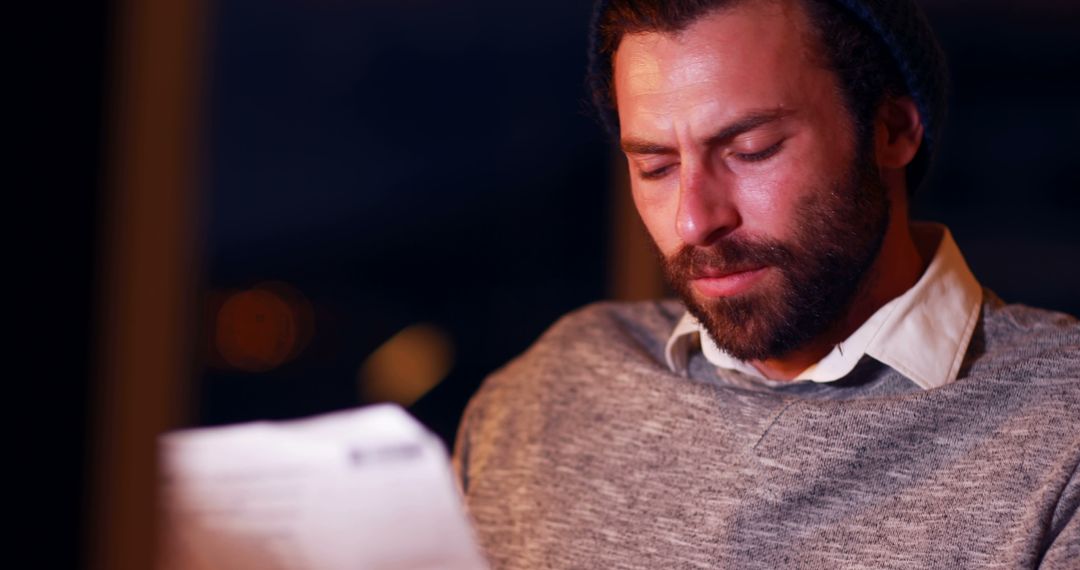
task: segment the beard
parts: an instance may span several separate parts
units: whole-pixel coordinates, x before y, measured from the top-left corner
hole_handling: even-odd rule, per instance
[[[865,283],[871,278],[869,271],[881,248],[888,225],[890,205],[878,170],[865,152],[859,152],[844,179],[811,191],[795,208],[796,220],[792,239],[785,241],[730,234],[708,247],[684,246],[668,259],[661,255],[665,279],[720,348],[732,356],[744,361],[782,357],[803,346],[825,332],[842,318]],[[692,289],[691,280],[706,268],[730,273],[757,267],[769,267],[775,270],[743,294],[718,298],[702,298]]]

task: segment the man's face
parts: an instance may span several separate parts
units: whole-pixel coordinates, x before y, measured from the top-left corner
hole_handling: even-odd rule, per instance
[[[817,58],[806,16],[794,2],[747,2],[703,17],[679,34],[644,33],[624,36],[614,58],[614,81],[624,151],[628,157],[633,195],[638,210],[663,259],[668,280],[722,349],[743,360],[781,357],[822,333],[844,313],[877,254],[888,224],[888,203],[869,150],[861,153],[835,77]]]

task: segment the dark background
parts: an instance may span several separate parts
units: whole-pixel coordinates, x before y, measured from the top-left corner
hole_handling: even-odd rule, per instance
[[[295,360],[257,374],[214,365],[210,351],[198,351],[190,425],[306,415],[363,404],[356,385],[358,368],[371,351],[406,325],[433,322],[453,338],[455,362],[446,379],[410,409],[448,442],[465,401],[485,375],[525,348],[545,327],[569,309],[608,296],[612,189],[610,150],[586,110],[583,80],[588,2],[509,3],[490,1],[221,0],[210,5],[205,67],[201,205],[201,343],[210,335],[215,297],[269,280],[288,282],[310,300],[315,316],[314,336]],[[1080,185],[1078,12],[1069,2],[935,1],[924,3],[949,57],[954,81],[951,108],[936,167],[915,208],[915,215],[948,223],[977,276],[1005,299],[1078,314],[1080,310]],[[27,147],[45,157],[31,188],[43,188],[41,215],[25,215],[36,261],[28,280],[36,293],[26,337],[43,352],[28,359],[50,370],[34,409],[39,421],[57,421],[49,449],[57,479],[38,507],[61,568],[77,565],[81,515],[52,517],[81,509],[88,456],[89,405],[97,391],[92,352],[99,242],[103,224],[105,143],[109,140],[110,39],[118,9],[111,3],[97,0],[49,20],[32,44],[45,45],[33,80],[43,112]]]
[[[197,422],[213,424],[262,417],[289,417],[359,404],[355,372],[366,356],[396,331],[415,322],[433,322],[450,333],[458,350],[451,374],[412,410],[449,442],[463,403],[486,374],[519,352],[562,312],[606,296],[611,157],[598,127],[586,112],[583,79],[588,2],[548,2],[540,9],[494,1],[382,3],[228,0],[217,5],[210,63],[206,185],[206,282],[209,289],[243,288],[269,278],[293,284],[310,299],[319,315],[312,344],[295,360],[263,374],[211,369],[203,375]],[[916,216],[947,222],[981,280],[1009,300],[1080,313],[1080,238],[1073,218],[1080,209],[1076,130],[1080,125],[1075,70],[1079,68],[1076,15],[1054,5],[936,2],[927,7],[952,63],[954,86],[950,116],[936,169],[915,206]]]
[[[449,439],[466,398],[485,375],[521,350],[559,314],[604,296],[609,160],[602,134],[585,112],[583,75],[588,4],[580,2],[545,3],[543,11],[503,2],[314,3],[290,1],[232,0],[218,4],[209,86],[206,281],[211,290],[239,289],[267,280],[287,281],[308,297],[316,312],[315,335],[303,354],[273,371],[255,374],[210,368],[202,379],[198,422],[215,424],[259,417],[287,417],[358,405],[357,370],[369,353],[399,330],[420,321],[445,329],[456,346],[454,367],[438,388],[414,408],[415,414]]]

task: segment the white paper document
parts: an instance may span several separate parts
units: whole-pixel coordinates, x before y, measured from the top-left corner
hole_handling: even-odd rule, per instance
[[[440,441],[396,405],[382,405],[307,419],[284,422],[263,422],[173,432],[160,439],[164,524],[161,570],[400,570],[419,569],[473,570],[487,567],[474,538],[451,475],[447,454]]]

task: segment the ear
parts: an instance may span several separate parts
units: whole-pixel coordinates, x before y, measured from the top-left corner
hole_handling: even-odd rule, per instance
[[[875,155],[879,167],[885,169],[903,169],[912,161],[921,144],[923,136],[923,128],[917,107],[909,96],[887,97],[879,107],[875,120]]]

